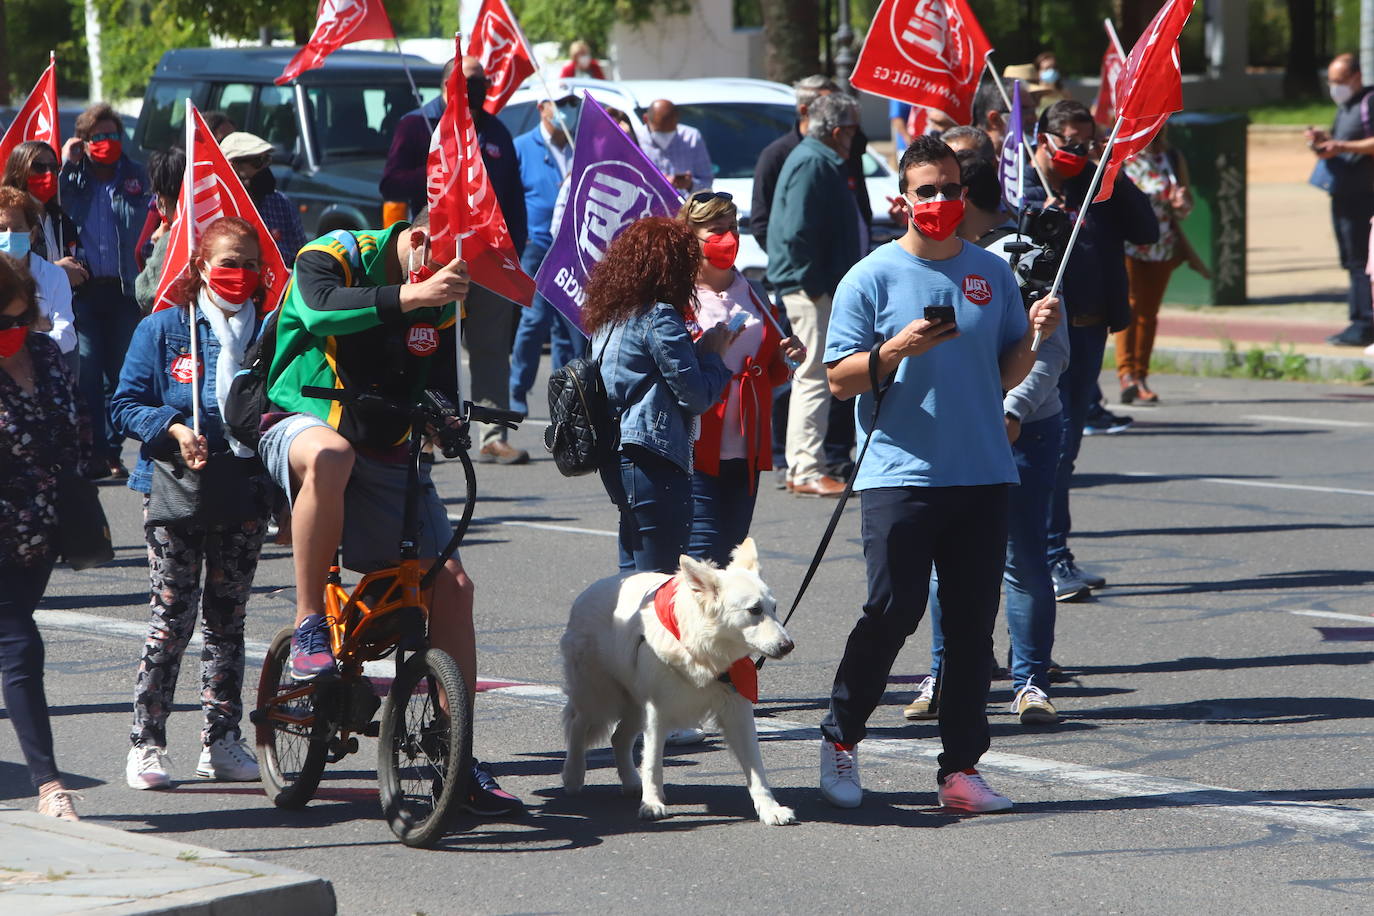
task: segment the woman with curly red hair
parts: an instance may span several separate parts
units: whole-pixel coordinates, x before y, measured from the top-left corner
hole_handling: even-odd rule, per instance
[[[692,452],[698,417],[719,401],[732,375],[722,358],[736,334],[723,325],[714,326],[693,342],[696,279],[701,247],[689,227],[670,218],[650,217],[631,224],[612,243],[589,279],[582,315],[584,326],[591,336],[591,353],[598,358],[612,413],[619,416],[620,441],[616,460],[600,471],[608,493],[620,511],[619,542],[621,571],[674,571],[688,544],[693,519]]]

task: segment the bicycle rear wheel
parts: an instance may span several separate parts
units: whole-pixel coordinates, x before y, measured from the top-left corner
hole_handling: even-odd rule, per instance
[[[461,671],[452,657],[440,649],[430,648],[407,659],[383,706],[378,745],[378,783],[383,813],[396,836],[407,846],[429,846],[442,834],[448,814],[454,803],[466,797],[472,733],[471,703]]]
[[[317,688],[314,684],[296,682],[291,677],[288,660],[293,629],[289,627],[280,631],[274,639],[264,662],[259,684],[257,702],[252,718],[256,725],[256,736],[261,780],[266,794],[277,807],[291,809],[303,807],[315,794],[326,763],[328,725],[323,715],[317,714]],[[280,695],[298,694],[289,700],[277,701]]]

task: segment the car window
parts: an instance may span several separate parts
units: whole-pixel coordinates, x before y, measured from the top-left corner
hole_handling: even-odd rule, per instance
[[[757,157],[766,145],[793,128],[795,117],[794,106],[783,104],[702,103],[677,105],[679,123],[697,128],[704,137],[717,179],[753,178]]]
[[[863,173],[865,178],[879,178],[887,176],[890,174],[888,169],[879,157],[871,151],[865,151],[863,158]]]
[[[246,84],[225,84],[217,86],[212,94],[208,110],[216,110],[224,112],[239,131],[248,130],[250,108],[255,86]]]
[[[536,102],[523,102],[505,105],[496,117],[505,125],[513,137],[527,132],[535,127],[539,119],[538,108]]]
[[[417,107],[417,102],[408,85],[402,82],[387,86],[343,85],[314,86],[307,90],[316,143],[322,162],[333,158],[386,157],[397,122],[405,115]],[[422,99],[426,102],[438,95],[438,88],[420,89]]]
[[[258,103],[252,119],[245,129],[272,144],[280,160],[294,153],[299,132],[299,126],[294,103],[294,89],[290,87],[267,85],[258,88]]]
[[[141,145],[144,150],[165,149],[172,144],[185,145],[185,99],[194,95],[195,83],[171,81],[157,81],[149,90],[138,121],[144,125]]]

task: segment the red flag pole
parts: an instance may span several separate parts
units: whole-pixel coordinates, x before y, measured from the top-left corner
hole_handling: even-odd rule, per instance
[[[1025,139],[1023,125],[1016,125],[1023,155],[1032,165],[1047,195],[1051,194],[1050,186],[1044,173]],[[1008,115],[1012,111],[1013,105],[1000,76],[992,64],[991,56],[994,51],[990,49],[985,56],[985,69],[990,73],[997,88],[1007,107]]]
[[[458,396],[457,401],[460,411],[462,410],[462,367],[463,363],[462,344],[462,330],[465,300],[461,299],[455,302],[454,321],[455,349],[455,391]],[[455,51],[455,71],[450,77],[455,80],[461,75],[462,51],[461,30],[454,33]],[[463,255],[463,236],[455,232],[457,247],[456,254],[460,259]],[[447,108],[454,100],[448,97],[449,87],[447,81],[440,91],[445,95],[446,114]],[[468,206],[468,196],[465,184],[461,190],[460,198],[463,206]],[[461,150],[459,160],[451,166],[459,171],[461,181],[466,177],[462,173]],[[460,145],[463,138],[458,138]]]
[[[1124,64],[1127,56],[1124,51],[1111,18],[1104,18],[1104,26],[1116,51]]]
[[[195,183],[194,104],[188,96],[185,103],[186,145],[187,159],[183,187],[183,209],[182,217],[185,222],[187,271],[194,271],[194,209]],[[196,437],[200,437],[200,387],[197,319],[197,303],[193,300],[187,303],[190,329],[191,389],[193,416],[193,431]]]

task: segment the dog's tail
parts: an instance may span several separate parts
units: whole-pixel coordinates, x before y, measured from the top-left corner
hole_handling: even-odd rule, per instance
[[[573,701],[570,697],[562,711],[562,723],[566,746],[572,746],[575,742],[586,748],[606,746],[610,740],[610,724],[603,721],[591,722],[585,714],[580,715]]]

